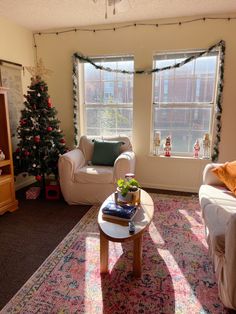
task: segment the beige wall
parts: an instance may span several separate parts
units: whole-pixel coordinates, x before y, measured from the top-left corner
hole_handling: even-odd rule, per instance
[[[9,21],[1,17],[0,18],[0,59],[6,60],[24,65],[34,65],[34,56],[33,39],[32,32]],[[22,77],[23,91],[25,93],[30,82],[30,76],[26,71],[25,74],[22,73]],[[32,178],[27,178],[27,179],[19,177],[16,183],[16,188],[19,188],[32,181]],[[23,104],[23,98],[22,101]]]
[[[140,26],[114,31],[90,33],[86,32],[69,33],[58,35],[38,36],[37,40],[39,56],[43,58],[45,65],[54,71],[53,75],[49,78],[49,92],[59,112],[59,118],[62,122],[62,126],[69,144],[72,144],[73,134],[72,89],[72,54],[77,51],[89,56],[106,55],[133,54],[135,59],[135,69],[151,68],[153,54],[159,51],[206,48],[222,39],[226,41],[225,78],[225,86],[224,90],[222,139],[220,147],[220,161],[236,159],[236,147],[235,143],[236,125],[235,121],[236,113],[236,91],[235,84],[236,62],[236,42],[235,37],[236,21],[200,21],[200,22],[178,26],[170,26],[154,28],[150,27],[145,28]],[[201,182],[201,173],[207,161],[181,158],[172,158],[154,157],[149,155],[152,105],[152,76],[135,75],[134,80],[134,115],[133,142],[137,157],[137,168],[136,175],[143,186],[188,191],[197,191]]]

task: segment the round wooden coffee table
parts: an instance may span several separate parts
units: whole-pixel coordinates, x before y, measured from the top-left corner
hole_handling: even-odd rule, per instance
[[[109,241],[116,242],[120,242],[133,241],[133,271],[135,276],[137,277],[141,276],[142,268],[142,240],[144,231],[147,229],[153,218],[154,210],[154,206],[153,201],[149,194],[143,190],[141,190],[141,202],[139,206],[138,211],[134,217],[133,221],[135,225],[135,234],[129,234],[129,229],[128,225],[122,225],[118,223],[111,222],[103,219],[102,214],[102,209],[108,202],[115,201],[115,192],[107,198],[102,205],[99,211],[98,218],[98,224],[100,232],[100,270],[102,274],[108,272]]]

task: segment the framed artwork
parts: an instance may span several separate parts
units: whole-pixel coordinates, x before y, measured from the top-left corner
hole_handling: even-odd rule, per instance
[[[8,89],[8,104],[9,110],[10,128],[11,132],[12,144],[13,152],[17,148],[17,144],[18,140],[17,135],[17,127],[18,127],[21,115],[21,111],[24,107],[23,103],[24,99],[23,99],[22,76],[22,66],[17,64],[0,60],[0,86],[7,87]]]

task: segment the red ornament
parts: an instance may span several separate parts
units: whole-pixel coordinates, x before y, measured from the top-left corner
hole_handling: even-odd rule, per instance
[[[25,156],[29,156],[30,154],[30,152],[26,151],[24,153]]]
[[[21,119],[20,122],[20,124],[21,126],[26,124],[26,120],[25,119]]]
[[[20,152],[20,148],[17,148],[16,151],[16,153],[19,153]]]
[[[41,175],[38,175],[34,178],[38,181],[41,181],[42,180],[42,176]]]
[[[51,100],[52,99],[48,98],[48,108],[52,108],[52,105]]]
[[[48,126],[50,127],[47,127],[47,131],[50,132],[52,131],[52,127]]]
[[[40,136],[38,135],[34,137],[34,142],[39,143],[40,141]]]
[[[63,137],[60,141],[60,143],[64,143],[63,144],[65,143],[65,139]]]

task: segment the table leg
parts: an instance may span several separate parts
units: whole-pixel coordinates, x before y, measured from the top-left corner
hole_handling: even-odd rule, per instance
[[[143,235],[140,235],[138,238],[134,239],[133,256],[133,268],[134,276],[136,277],[140,277],[142,272],[142,245]]]
[[[108,253],[109,246],[109,242],[104,236],[101,231],[100,233],[100,273],[107,273],[108,271],[108,261],[109,251]]]

